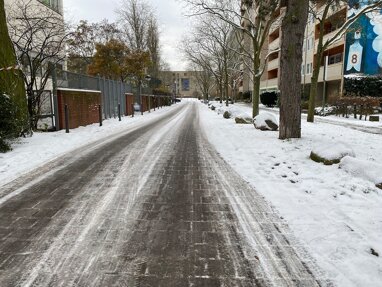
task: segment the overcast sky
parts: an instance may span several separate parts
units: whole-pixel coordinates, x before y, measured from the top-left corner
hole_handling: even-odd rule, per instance
[[[170,64],[172,70],[183,70],[187,67],[181,55],[177,48],[182,38],[183,34],[189,31],[186,18],[182,16],[182,4],[175,0],[147,0],[156,11],[160,25],[161,37],[162,55],[166,62]],[[64,4],[64,8],[65,18],[70,21],[75,23],[82,19],[92,22],[98,22],[105,18],[112,22],[116,20],[116,16],[115,12],[118,7],[121,0],[63,0]]]

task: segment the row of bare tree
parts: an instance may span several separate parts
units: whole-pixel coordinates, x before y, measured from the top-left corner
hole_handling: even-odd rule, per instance
[[[280,93],[280,139],[301,137],[301,66],[302,62],[305,30],[309,13],[319,26],[310,90],[309,110],[308,121],[313,122],[316,95],[320,69],[324,54],[328,47],[340,39],[350,28],[353,23],[361,16],[373,10],[381,8],[381,0],[371,1],[353,16],[348,18],[337,19],[335,24],[338,28],[335,33],[326,36],[324,26],[333,12],[344,8],[348,5],[348,1],[329,0],[291,0],[285,1],[269,0],[183,0],[188,6],[190,12],[189,16],[197,18],[194,33],[185,40],[183,49],[187,57],[193,64],[195,69],[202,72],[196,73],[201,77],[200,81],[202,92],[206,95],[214,84],[221,95],[228,95],[228,85],[245,76],[251,76],[253,93],[252,99],[253,105],[253,118],[259,113],[260,82],[269,57],[276,53],[280,53],[279,89]],[[281,47],[270,52],[266,46],[270,30],[273,25],[281,26]],[[239,65],[244,65],[245,69],[241,69]],[[250,75],[242,75],[246,72]]]

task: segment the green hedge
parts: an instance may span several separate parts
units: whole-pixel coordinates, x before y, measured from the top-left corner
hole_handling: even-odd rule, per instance
[[[344,82],[344,96],[353,97],[366,97],[366,96],[382,98],[382,76],[369,76],[367,77],[353,77],[351,78],[345,77]]]
[[[277,105],[279,95],[278,92],[274,91],[270,92],[263,92],[260,96],[260,100],[262,104],[268,107],[273,107]]]

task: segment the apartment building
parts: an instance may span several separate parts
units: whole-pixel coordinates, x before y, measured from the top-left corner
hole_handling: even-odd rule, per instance
[[[31,0],[34,1],[37,3],[40,3],[48,8],[53,10],[59,14],[59,15],[63,15],[63,0]],[[11,7],[21,2],[17,0],[6,0],[4,1],[5,5],[5,9],[7,10],[7,8]]]
[[[345,44],[345,39],[344,35],[327,48],[324,54],[324,59],[321,64],[318,88],[318,95],[322,95],[324,86],[324,71],[325,61],[327,60],[325,79],[326,79],[326,101],[333,102],[341,93],[343,74],[343,64]],[[302,81],[301,83],[306,97],[308,97],[311,80],[320,31],[318,21],[315,21],[314,15],[309,15],[309,17],[305,32],[305,36],[303,48],[303,56],[301,69]],[[272,54],[269,58],[260,87],[261,91],[277,91],[279,83],[280,52]],[[347,6],[340,6],[330,10],[327,20],[324,24],[324,41],[329,38],[333,37],[337,29],[342,25],[346,18]],[[280,10],[278,18],[272,26],[268,38],[268,51],[276,50],[280,47],[281,31],[281,19],[283,16],[283,10]],[[316,8],[319,14],[324,7],[324,2],[320,2]],[[317,96],[318,103],[322,99]]]
[[[188,98],[195,97],[199,97],[201,94],[197,79],[194,71],[162,71],[160,77],[164,85],[168,87],[177,97]]]
[[[382,65],[382,55],[374,51],[375,49],[382,48],[382,41],[376,35],[372,36],[373,27],[377,26],[377,21],[370,18],[370,15],[365,15],[360,18],[344,36],[340,37],[325,50],[321,66],[319,77],[317,104],[320,104],[325,90],[325,94],[326,102],[332,103],[342,94],[342,90],[344,75],[348,74],[361,73],[369,75],[380,74]],[[306,26],[301,71],[302,79],[301,83],[304,91],[305,97],[308,97],[315,58],[317,51],[318,41],[320,30],[319,23],[312,14],[310,15]],[[355,14],[364,4],[352,7],[345,5],[339,6],[333,6],[329,11],[328,17],[324,24],[324,43],[327,39],[331,39],[336,34],[347,18]],[[260,87],[261,91],[274,91],[278,90],[279,82],[280,56],[280,52],[271,54],[268,60],[262,79]],[[271,28],[269,33],[267,42],[264,48],[264,55],[280,47],[281,31],[281,20],[283,16],[283,9],[281,9],[278,16]],[[360,41],[361,43],[361,53],[352,51],[351,45]],[[320,14],[324,8],[325,1],[317,3],[316,10],[316,14]],[[382,18],[380,13],[376,13],[378,18]],[[359,57],[358,62],[353,63],[357,57]],[[244,81],[243,83],[244,91],[246,86]],[[374,28],[377,32],[382,29]]]
[[[8,17],[9,33],[12,40],[20,43],[22,53],[30,55],[33,59],[37,53],[40,55],[46,51],[43,50],[49,50],[46,58],[50,59],[52,55],[56,55],[63,60],[65,57],[65,51],[62,43],[61,43],[64,33],[63,0],[5,0],[5,10]],[[34,21],[34,14],[42,19],[46,18],[47,26],[40,25],[36,27],[32,26],[30,30],[26,31],[27,25],[33,25]],[[66,67],[65,61],[60,61],[56,66],[61,66],[61,70]],[[21,56],[21,64],[24,64],[24,60]],[[50,80],[48,82],[47,88],[51,86]],[[20,53],[20,49],[16,49],[16,53]],[[31,41],[30,45],[23,44]],[[55,52],[59,49],[59,53]]]

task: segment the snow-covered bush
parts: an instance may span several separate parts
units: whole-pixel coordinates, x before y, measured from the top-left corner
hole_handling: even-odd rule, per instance
[[[372,182],[378,187],[382,189],[382,165],[374,162],[359,159],[347,156],[341,160],[339,167],[347,172],[352,175]]]
[[[355,154],[351,147],[344,143],[338,142],[336,143],[335,143],[320,145],[315,148],[311,151],[310,158],[314,161],[323,163],[326,165],[331,165],[335,164],[340,163],[341,159],[345,157],[346,156],[355,157]]]
[[[277,131],[278,129],[278,121],[275,115],[267,112],[263,112],[254,118],[254,125],[256,129],[259,129],[265,131],[269,130],[272,131]]]
[[[13,139],[19,136],[20,131],[18,128],[16,121],[16,109],[15,105],[8,96],[0,92],[0,152],[5,152],[11,149],[9,142],[9,140]]]
[[[324,116],[332,115],[336,113],[336,108],[334,107],[328,106],[330,107],[324,107],[324,109],[321,107],[316,107],[315,110],[315,115]]]

